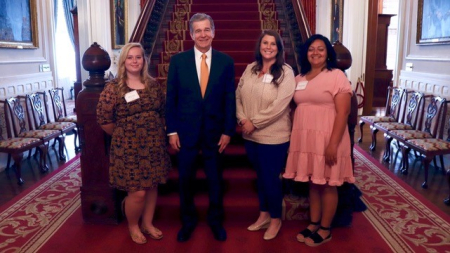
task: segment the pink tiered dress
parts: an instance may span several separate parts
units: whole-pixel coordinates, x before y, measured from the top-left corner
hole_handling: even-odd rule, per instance
[[[352,183],[355,182],[351,160],[351,150],[348,128],[344,131],[343,136],[338,146],[337,155],[337,163],[333,166],[326,166],[325,161],[324,152],[329,142],[332,132],[336,114],[334,98],[338,93],[347,93],[352,94],[351,86],[347,78],[341,70],[335,69],[331,71],[325,70],[311,80],[307,82],[306,88],[302,89],[298,85],[294,95],[294,100],[297,105],[295,113],[286,168],[283,177],[297,181],[304,182],[312,181],[312,183],[321,185],[328,184],[332,186],[339,186],[346,182]],[[297,84],[303,81],[307,81],[305,77],[296,77]]]

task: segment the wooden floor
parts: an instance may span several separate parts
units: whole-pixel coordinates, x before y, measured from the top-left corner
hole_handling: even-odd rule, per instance
[[[421,185],[424,178],[424,170],[420,159],[414,160],[414,156],[410,154],[410,167],[408,176],[401,174],[399,170],[399,163],[401,156],[400,152],[396,153],[394,149],[393,153],[396,158],[395,162],[388,163],[384,163],[382,159],[384,144],[384,139],[382,133],[377,133],[378,146],[376,151],[370,151],[369,147],[371,139],[369,127],[365,124],[364,129],[364,139],[362,143],[357,142],[359,135],[359,125],[357,128],[355,138],[356,144],[366,152],[384,165],[386,169],[391,171],[401,180],[405,182],[435,205],[446,213],[450,215],[450,206],[446,206],[442,200],[447,197],[449,190],[447,179],[443,174],[441,170],[430,166],[429,176],[428,189],[422,189]],[[38,170],[37,161],[32,158],[28,159],[23,162],[22,173],[25,182],[22,186],[17,185],[15,175],[12,169],[7,170],[0,173],[0,205],[4,204],[20,193],[44,179],[53,171],[66,162],[60,161],[56,158],[56,149],[49,148],[49,172],[43,174]],[[66,149],[65,153],[68,161],[76,155],[73,144],[73,135],[66,137]],[[445,162],[447,169],[450,165],[450,158],[446,157]]]

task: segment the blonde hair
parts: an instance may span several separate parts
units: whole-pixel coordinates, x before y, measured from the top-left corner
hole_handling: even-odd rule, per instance
[[[156,80],[152,77],[150,75],[148,71],[148,60],[145,55],[145,51],[140,43],[129,43],[122,47],[121,52],[119,57],[117,77],[114,81],[117,83],[116,90],[121,98],[123,95],[131,90],[127,85],[127,72],[125,66],[125,62],[127,58],[129,51],[133,48],[140,48],[144,60],[143,67],[140,72],[140,81],[145,85],[145,89],[150,93],[150,87],[155,84],[158,84]]]

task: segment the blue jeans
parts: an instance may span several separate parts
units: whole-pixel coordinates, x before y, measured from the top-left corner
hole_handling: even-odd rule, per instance
[[[246,141],[245,144],[246,151],[249,159],[257,173],[257,183],[260,211],[270,213],[271,218],[281,218],[282,206],[282,200],[283,196],[282,191],[282,185],[280,177],[280,174],[285,167],[289,142],[278,144],[261,144],[250,141]]]

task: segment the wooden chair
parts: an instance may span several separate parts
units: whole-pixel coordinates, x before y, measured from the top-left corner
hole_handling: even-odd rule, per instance
[[[406,90],[402,88],[397,88],[389,87],[388,89],[386,106],[385,111],[385,116],[362,116],[359,121],[360,131],[360,137],[357,142],[362,142],[363,134],[363,126],[368,123],[372,130],[372,124],[379,122],[398,122],[400,117],[400,109],[404,95]],[[372,137],[372,142],[370,146],[370,150],[375,150],[376,146],[376,138],[375,141]]]
[[[425,99],[430,98],[428,105],[422,114],[419,121],[418,129],[408,130],[393,130],[386,133],[389,138],[398,141],[400,148],[406,140],[417,139],[424,139],[435,138],[438,136],[438,132],[439,120],[445,105],[446,105],[446,99],[442,97],[430,95],[425,97]],[[406,175],[408,172],[408,154],[403,154],[402,159],[401,168],[401,172]],[[440,156],[441,166],[444,167],[443,156]],[[425,102],[426,105],[426,99]]]
[[[387,136],[386,133],[393,130],[411,130],[416,128],[418,121],[419,115],[419,110],[422,109],[423,111],[424,94],[420,92],[410,91],[405,92],[405,98],[407,98],[407,102],[405,105],[405,113],[403,113],[403,117],[401,118],[400,122],[379,122],[375,123],[371,126],[372,130],[372,142],[376,141],[376,133],[381,130],[385,135],[385,148],[383,158],[388,160],[390,156],[390,144],[392,139]]]
[[[42,172],[46,172],[48,169],[46,163],[47,148],[44,143],[40,139],[36,138],[18,138],[12,137],[11,130],[11,126],[9,120],[9,114],[5,104],[5,101],[1,101],[4,105],[5,125],[6,123],[7,135],[8,136],[5,140],[3,137],[2,129],[0,126],[0,153],[8,153],[8,157],[7,170],[9,167],[11,155],[14,161],[15,172],[18,184],[21,185],[25,182],[24,181],[21,176],[21,163],[23,159],[23,153],[31,150],[35,148],[39,148],[40,152],[39,168]]]
[[[53,140],[60,137],[60,131],[56,130],[35,130],[31,129],[31,122],[28,110],[24,110],[22,103],[26,103],[26,97],[22,96],[12,97],[5,100],[8,109],[8,113],[11,115],[11,120],[13,131],[14,137],[27,138],[36,138],[41,140],[44,144],[46,149],[48,149],[48,144],[50,140]],[[25,119],[25,114],[28,121],[28,129],[27,127],[27,123]]]
[[[75,115],[71,116],[67,116],[67,112],[66,107],[64,95],[64,88],[60,87],[62,88],[54,88],[49,90],[48,93],[49,92],[52,103],[53,112],[55,121],[58,122],[68,122],[75,123],[77,127],[73,130],[74,138],[74,146],[76,151],[80,150],[79,149],[78,127],[77,120],[77,116]]]
[[[445,126],[447,111],[448,102],[446,100],[444,105],[438,117],[439,124],[438,136],[437,138],[417,139],[410,139],[403,143],[402,149],[402,153],[405,158],[411,149],[418,153],[423,157],[423,163],[424,167],[425,179],[422,184],[422,188],[426,188],[428,187],[427,183],[428,177],[429,164],[434,157],[443,155],[450,154],[450,127],[448,130],[447,137],[444,141],[443,137],[443,133]],[[441,165],[443,165],[443,160],[441,160]],[[406,161],[405,166],[409,165]],[[448,175],[450,173],[449,171],[447,171]]]
[[[36,129],[43,130],[56,130],[60,131],[60,136],[55,140],[59,140],[59,156],[61,160],[65,160],[64,149],[65,145],[64,142],[66,133],[71,132],[76,129],[76,124],[71,122],[51,122],[49,116],[47,105],[46,94],[45,92],[36,92],[31,94],[27,95],[28,100],[33,111],[32,113],[34,120],[34,124]]]

